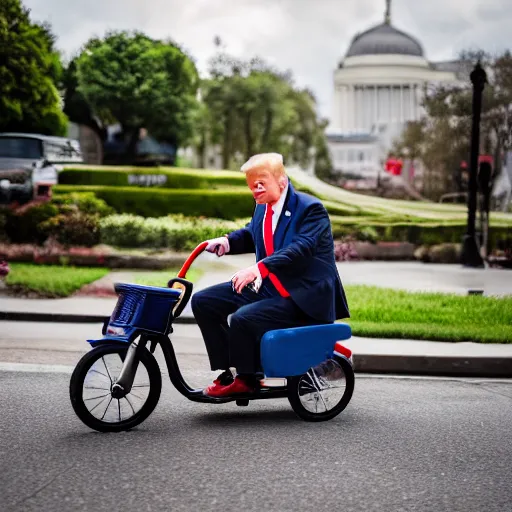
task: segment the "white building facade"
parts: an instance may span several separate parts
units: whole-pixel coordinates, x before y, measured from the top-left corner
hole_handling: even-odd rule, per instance
[[[433,63],[427,61],[421,44],[414,38],[392,26],[390,20],[390,0],[384,22],[354,37],[345,56],[334,73],[334,94],[331,121],[327,131],[328,143],[335,172],[347,174],[358,174],[362,177],[373,177],[378,173],[394,139],[400,135],[407,122],[419,120],[423,114],[422,101],[425,89],[429,84],[458,83],[457,62]]]

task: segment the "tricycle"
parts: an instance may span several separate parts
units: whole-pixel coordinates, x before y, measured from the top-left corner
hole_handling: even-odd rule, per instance
[[[102,338],[87,341],[93,348],[81,358],[74,370],[70,382],[70,397],[74,411],[84,424],[95,430],[103,432],[115,432],[128,430],[142,423],[154,410],[160,398],[162,383],[160,368],[153,354],[158,344],[163,354],[171,382],[180,393],[191,401],[215,404],[235,402],[237,406],[247,406],[251,400],[287,398],[294,412],[305,421],[323,421],[332,419],[345,409],[352,397],[354,386],[354,374],[351,350],[341,343],[351,337],[351,330],[348,324],[338,323],[272,330],[266,333],[261,340],[260,352],[263,374],[258,391],[249,394],[218,398],[205,395],[202,389],[195,389],[188,385],[181,373],[170,336],[173,331],[173,323],[180,316],[192,296],[193,284],[185,278],[192,263],[205,249],[207,241],[197,246],[184,263],[176,278],[172,278],[164,288],[121,283],[114,284],[118,300],[111,317],[103,324]]]

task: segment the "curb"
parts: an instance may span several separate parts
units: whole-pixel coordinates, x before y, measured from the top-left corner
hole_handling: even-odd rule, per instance
[[[103,323],[110,318],[110,316],[98,315],[86,315],[72,314],[50,313],[28,312],[4,312],[0,311],[0,321],[43,322],[66,323]],[[195,318],[188,316],[181,316],[174,320],[174,323],[179,324],[196,324]]]
[[[354,354],[354,367],[356,373],[377,374],[412,375],[447,377],[504,378],[512,378],[512,357],[485,357],[430,356],[414,355],[405,356],[399,355],[373,354]],[[98,315],[84,315],[49,313],[19,312],[0,312],[0,321],[48,322],[63,323],[103,323],[110,316]],[[195,318],[189,315],[185,315],[177,318],[174,323],[179,324],[196,324]]]
[[[423,356],[411,355],[407,356],[379,354],[375,355],[354,354],[354,365],[356,373],[368,373],[433,376],[444,377],[473,377],[512,378],[512,357],[481,356],[475,357],[439,356]]]

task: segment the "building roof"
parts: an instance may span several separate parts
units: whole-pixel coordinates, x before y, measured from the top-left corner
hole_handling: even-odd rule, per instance
[[[386,21],[385,22],[355,36],[352,41],[347,52],[346,57],[369,55],[396,54],[423,57],[424,53],[421,44],[413,37],[393,27],[390,22]]]

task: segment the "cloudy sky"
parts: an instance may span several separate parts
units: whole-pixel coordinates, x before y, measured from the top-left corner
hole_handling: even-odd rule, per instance
[[[329,117],[332,95],[332,73],[356,33],[383,21],[386,0],[21,0],[30,9],[33,20],[50,22],[58,39],[58,45],[66,58],[73,56],[90,37],[103,35],[108,29],[138,29],[155,38],[171,38],[182,45],[194,58],[201,73],[205,72],[208,60],[214,52],[213,40],[216,35],[220,36],[228,52],[243,57],[259,56],[280,68],[292,70],[297,84],[311,88],[317,97],[320,113]],[[510,35],[512,24],[512,0],[432,0],[416,2],[409,0],[392,0],[392,22],[396,27],[409,33],[419,39],[429,60],[454,59],[462,48],[481,48],[494,53],[512,46]]]

